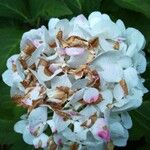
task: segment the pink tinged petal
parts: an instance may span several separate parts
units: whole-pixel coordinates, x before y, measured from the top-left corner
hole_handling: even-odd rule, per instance
[[[32,101],[29,97],[28,99],[23,99],[22,102],[27,105],[32,106]]]
[[[48,120],[47,123],[50,127],[52,132],[52,133],[56,133],[57,131],[57,127],[56,129],[55,124],[53,120]]]
[[[65,48],[65,51],[67,55],[71,56],[82,55],[85,50],[84,48],[80,48],[72,47],[70,48]]]
[[[102,130],[104,131],[99,131],[97,135],[101,138],[105,140],[107,142],[111,141],[110,140],[110,132],[107,130]]]
[[[33,144],[35,147],[36,148],[45,148],[49,145],[48,144],[49,137],[45,134],[44,133],[39,136],[35,138],[34,137]]]
[[[84,93],[83,98],[84,101],[89,104],[95,102],[99,99],[99,91],[95,88],[87,88]]]
[[[58,139],[57,143],[58,145],[62,145],[62,139],[60,139],[62,138]]]
[[[40,40],[35,39],[35,40],[32,41],[33,45],[37,48],[40,46],[42,45],[40,44],[44,43]]]
[[[45,67],[43,66],[39,66],[38,69],[37,73],[39,80],[43,81],[47,81],[52,79],[53,78],[58,74],[63,71],[61,70],[63,69],[59,69],[55,71],[53,75],[49,76],[47,76],[44,72]]]
[[[38,135],[42,134],[45,129],[45,127],[46,123],[40,123],[38,124],[33,126],[29,126],[29,130],[31,134],[35,136],[40,136]]]
[[[34,137],[30,132],[27,126],[25,129],[24,127],[23,138],[23,139],[27,144],[32,145],[33,145],[33,141]]]
[[[49,70],[54,73],[56,70],[60,69],[60,66],[57,64],[54,63],[49,66]]]
[[[61,55],[65,55],[66,53],[66,49],[64,48],[57,48],[57,52]]]
[[[91,130],[92,134],[96,137],[94,138],[101,139],[102,139],[108,142],[109,140],[110,142],[110,134],[108,129],[107,126],[106,122],[104,118],[98,118],[94,124],[91,128]]]

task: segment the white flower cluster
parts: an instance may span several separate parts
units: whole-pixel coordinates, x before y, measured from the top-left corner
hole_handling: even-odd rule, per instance
[[[82,15],[72,18],[71,20],[54,18],[49,20],[48,29],[44,26],[38,29],[33,29],[23,34],[20,46],[21,52],[10,57],[7,62],[7,69],[2,75],[5,83],[11,87],[11,96],[13,100],[18,105],[27,108],[28,112],[22,116],[20,121],[15,124],[14,129],[17,133],[21,133],[25,142],[37,148],[41,148],[53,150],[94,150],[113,149],[114,146],[125,146],[128,138],[128,130],[132,125],[132,121],[127,111],[137,108],[141,105],[143,94],[148,91],[143,85],[144,79],[139,75],[144,72],[146,68],[146,61],[143,49],[145,45],[145,40],[143,35],[137,30],[133,28],[125,28],[124,23],[119,19],[115,24],[108,15],[97,12],[92,12],[87,19]]]

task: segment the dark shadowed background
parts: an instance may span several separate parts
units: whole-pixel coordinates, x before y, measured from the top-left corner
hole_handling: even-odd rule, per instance
[[[6,61],[12,54],[19,53],[19,44],[21,37],[24,32],[29,30],[33,28],[37,28],[43,25],[47,26],[48,20],[52,17],[67,18],[69,19],[79,14],[83,14],[87,16],[93,11],[97,10],[108,14],[115,21],[118,19],[122,19],[126,26],[127,27],[132,27],[136,28],[141,31],[144,35],[147,42],[145,50],[148,64],[147,65],[147,70],[142,76],[146,79],[145,86],[150,90],[150,0],[0,0],[0,75],[6,68]],[[18,107],[10,100],[9,91],[9,87],[2,82],[1,75],[0,77],[0,150],[33,150],[33,148],[25,144],[21,136],[13,131],[14,123],[18,120],[20,116],[24,111],[23,109]],[[136,110],[130,112],[133,122],[133,126],[130,130],[130,136],[128,144],[125,148],[116,148],[116,150],[150,150],[150,94],[145,94],[142,106]]]

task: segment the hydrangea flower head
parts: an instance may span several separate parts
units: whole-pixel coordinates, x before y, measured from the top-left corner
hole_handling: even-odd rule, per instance
[[[35,148],[56,149],[68,150],[72,149],[76,150],[93,149],[101,150],[106,149],[111,149],[115,146],[125,146],[129,137],[128,130],[132,125],[132,121],[128,111],[141,106],[143,94],[148,90],[143,86],[144,80],[140,75],[146,68],[146,61],[143,49],[145,45],[145,39],[141,32],[133,28],[126,28],[123,22],[120,20],[113,22],[107,14],[102,14],[99,12],[94,12],[89,15],[88,19],[82,15],[72,18],[71,20],[54,18],[50,19],[48,25],[48,29],[44,26],[38,29],[33,29],[23,34],[20,44],[20,53],[10,57],[7,62],[7,69],[3,74],[3,80],[7,85],[11,87],[11,97],[16,104],[27,109],[27,114],[23,115],[20,120],[15,124],[14,129],[17,133],[23,134],[23,139],[27,144],[34,145]],[[46,131],[50,129],[52,134]]]

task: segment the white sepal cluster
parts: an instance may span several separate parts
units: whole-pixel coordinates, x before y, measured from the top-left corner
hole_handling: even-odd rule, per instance
[[[33,29],[28,32],[24,33],[20,45],[20,53],[10,57],[7,62],[7,69],[2,76],[5,83],[11,87],[11,96],[13,100],[18,105],[27,108],[27,113],[21,117],[22,120],[16,123],[14,127],[15,132],[23,134],[23,139],[27,144],[34,145],[35,148],[71,150],[82,150],[86,149],[90,150],[94,149],[96,150],[111,149],[115,146],[125,146],[129,137],[128,132],[132,125],[132,120],[127,111],[137,108],[141,105],[143,95],[148,90],[143,86],[144,79],[139,75],[146,70],[146,61],[144,52],[142,51],[145,45],[145,40],[141,32],[133,28],[125,28],[124,23],[120,20],[113,22],[107,14],[102,14],[99,12],[92,12],[87,19],[82,15],[72,18],[71,20],[54,18],[50,19],[48,25],[48,29],[44,26],[38,29]]]

